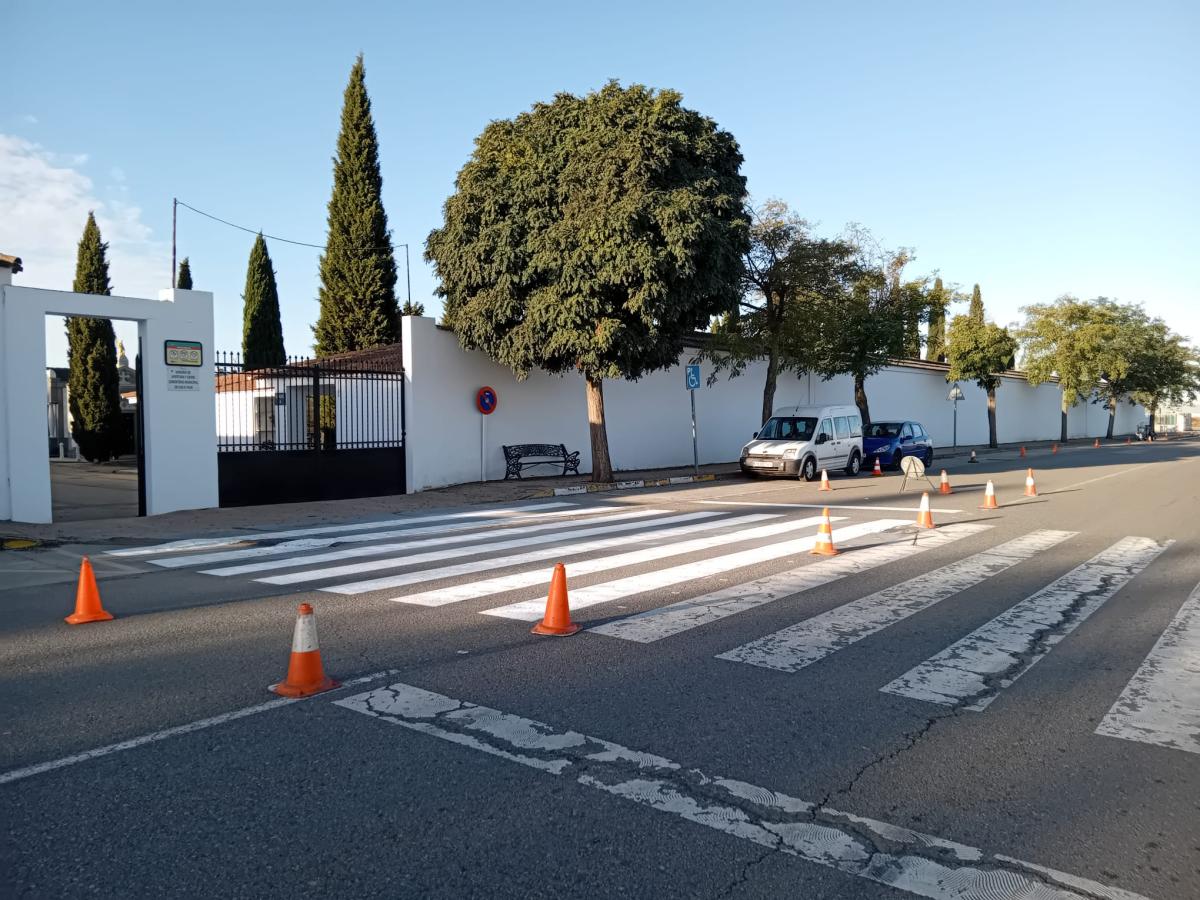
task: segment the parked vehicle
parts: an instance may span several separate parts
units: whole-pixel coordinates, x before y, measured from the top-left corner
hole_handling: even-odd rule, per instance
[[[796,477],[810,482],[819,477],[821,470],[841,469],[849,476],[857,475],[862,468],[863,452],[861,418],[856,406],[779,407],[741,451],[740,466],[743,474]]]
[[[921,424],[913,421],[872,422],[864,431],[863,444],[864,456],[870,466],[874,466],[874,460],[878,458],[882,467],[900,469],[902,458],[913,455],[921,459],[927,469],[931,466],[935,454],[932,440]]]

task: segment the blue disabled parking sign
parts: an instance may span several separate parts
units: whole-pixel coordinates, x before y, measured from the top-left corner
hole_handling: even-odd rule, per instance
[[[697,390],[701,385],[701,380],[700,365],[686,365],[686,386],[688,390]]]

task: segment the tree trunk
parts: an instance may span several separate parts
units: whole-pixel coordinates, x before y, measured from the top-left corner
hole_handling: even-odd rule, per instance
[[[608,483],[612,481],[612,470],[604,414],[604,403],[602,378],[586,376],[586,389],[592,461],[592,483]]]
[[[1110,396],[1108,400],[1108,423],[1107,427],[1106,438],[1110,440],[1113,438],[1114,431],[1117,402],[1116,396]]]
[[[994,449],[998,447],[997,434],[996,406],[996,389],[993,387],[987,390],[987,409],[989,433],[989,447]]]
[[[776,350],[772,349],[768,352],[766,377],[764,386],[762,413],[760,424],[765,423],[772,415],[774,398],[776,390],[778,373],[778,356]]]
[[[868,399],[865,390],[865,378],[860,375],[855,375],[854,380],[854,392],[855,402],[860,412],[863,427],[869,426],[871,422],[869,410]]]
[[[1068,440],[1068,407],[1064,396],[1061,407],[1061,420],[1060,441],[1065,444]]]

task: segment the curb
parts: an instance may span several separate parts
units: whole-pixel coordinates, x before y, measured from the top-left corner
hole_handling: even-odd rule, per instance
[[[691,483],[715,481],[719,476],[715,473],[696,476],[677,476],[659,479],[644,479],[572,486],[541,490],[534,493],[532,497],[536,498],[569,496],[604,492],[629,490],[678,485]]]

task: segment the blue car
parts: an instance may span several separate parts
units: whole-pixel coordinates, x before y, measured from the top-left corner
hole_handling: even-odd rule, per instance
[[[873,467],[875,458],[879,460],[881,467],[899,469],[903,458],[908,455],[920,458],[927,469],[932,465],[934,450],[932,440],[920,423],[911,421],[894,421],[890,422],[874,422],[863,429],[863,444],[864,464]]]

